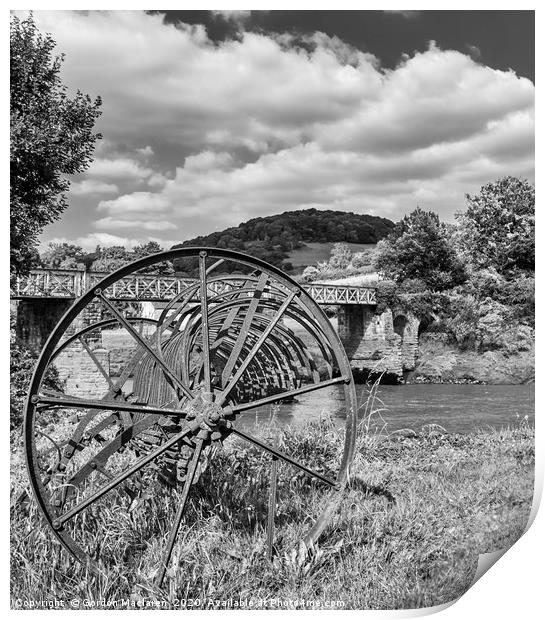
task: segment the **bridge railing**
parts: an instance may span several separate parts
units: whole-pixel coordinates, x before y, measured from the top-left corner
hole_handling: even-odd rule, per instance
[[[53,270],[35,269],[26,276],[18,278],[9,294],[13,299],[30,298],[76,298],[97,285],[108,274],[75,270]],[[121,279],[108,288],[106,292],[110,298],[127,301],[167,301],[172,299],[188,287],[197,283],[195,279],[170,276],[160,276],[152,274],[134,274]],[[376,305],[376,289],[372,287],[348,286],[321,283],[302,286],[318,304],[325,305],[353,304],[358,305]],[[211,289],[218,293],[230,289],[228,278],[227,280],[210,284]]]

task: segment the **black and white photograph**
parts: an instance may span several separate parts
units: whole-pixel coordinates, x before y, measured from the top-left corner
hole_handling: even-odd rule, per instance
[[[50,10],[10,10],[10,518],[10,609],[15,610],[245,610],[440,610],[463,597],[500,554],[514,546],[531,523],[535,479],[535,10],[436,10],[195,10]]]

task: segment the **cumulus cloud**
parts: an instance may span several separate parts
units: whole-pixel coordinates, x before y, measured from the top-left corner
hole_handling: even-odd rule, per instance
[[[225,20],[234,22],[239,23],[243,23],[248,20],[251,15],[251,11],[247,10],[212,10],[212,12],[216,18],[220,18]]]
[[[171,206],[166,197],[156,193],[144,192],[140,191],[124,195],[112,200],[104,200],[99,202],[97,210],[106,212],[110,215],[129,215],[135,213],[152,217],[170,210]]]
[[[116,219],[110,216],[108,216],[95,221],[95,227],[99,229],[116,230],[131,228],[137,228],[145,230],[158,231],[173,230],[177,229],[176,225],[166,220],[144,220],[132,219],[128,220],[124,219]]]
[[[144,180],[153,174],[153,170],[140,165],[140,163],[132,159],[124,157],[106,159],[104,158],[96,158],[92,163],[87,172],[87,175],[93,177],[100,177],[106,179],[121,179]]]
[[[475,62],[475,49],[468,54],[442,50],[432,43],[427,51],[406,56],[395,69],[383,70],[375,56],[361,52],[337,38],[320,33],[303,36],[242,33],[239,39],[212,44],[202,26],[167,25],[160,16],[128,11],[76,13],[65,11],[34,13],[41,30],[50,31],[66,55],[64,74],[69,85],[103,97],[104,105],[99,128],[108,140],[84,179],[118,187],[120,195],[98,201],[92,225],[101,230],[126,230],[132,239],[145,230],[178,230],[180,240],[238,223],[250,217],[309,207],[340,209],[386,216],[396,220],[419,205],[448,219],[464,205],[464,194],[505,173],[533,178],[534,86],[529,80]]]
[[[473,59],[478,60],[482,59],[482,53],[479,47],[475,45],[471,44],[467,43],[469,44],[466,44],[466,48]]]
[[[91,179],[85,179],[78,182],[72,182],[70,188],[70,192],[74,195],[101,194],[107,194],[116,193],[120,190],[117,185]]]

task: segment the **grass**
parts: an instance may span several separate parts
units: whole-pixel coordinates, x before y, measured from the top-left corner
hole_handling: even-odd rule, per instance
[[[269,563],[264,556],[267,491],[271,461],[253,448],[223,450],[217,455],[194,488],[185,527],[176,545],[173,564],[162,592],[152,583],[167,534],[167,516],[176,504],[177,494],[158,487],[151,498],[142,498],[136,510],[114,510],[113,502],[104,502],[100,524],[112,529],[110,537],[95,540],[105,562],[97,575],[70,559],[42,522],[33,501],[14,506],[11,524],[11,576],[12,606],[49,607],[49,601],[94,600],[103,608],[139,606],[150,602],[167,608],[194,605],[197,598],[211,608],[222,608],[224,600],[276,599],[263,605],[302,608],[301,600],[339,602],[346,609],[391,609],[429,607],[458,598],[472,583],[479,553],[492,551],[512,544],[521,535],[527,523],[533,495],[534,463],[534,431],[524,424],[518,428],[499,431],[478,431],[469,435],[445,434],[435,427],[424,428],[416,437],[371,435],[360,429],[351,481],[341,505],[316,546],[307,557],[297,555],[297,542],[309,521],[323,504],[323,489],[284,464],[280,471],[274,559]],[[288,429],[277,439],[285,450],[317,468],[340,457],[342,439],[334,424],[323,420],[298,431]],[[13,434],[12,463],[13,497],[26,485],[22,464],[20,436]],[[89,517],[89,536],[93,537],[94,517]]]

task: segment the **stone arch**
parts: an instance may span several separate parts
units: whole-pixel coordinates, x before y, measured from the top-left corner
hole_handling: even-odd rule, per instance
[[[403,342],[409,322],[406,316],[402,314],[398,314],[393,320],[393,326],[394,332],[400,336],[402,342]]]
[[[427,314],[421,318],[418,327],[418,338],[434,323],[438,320],[436,316],[432,314]]]

